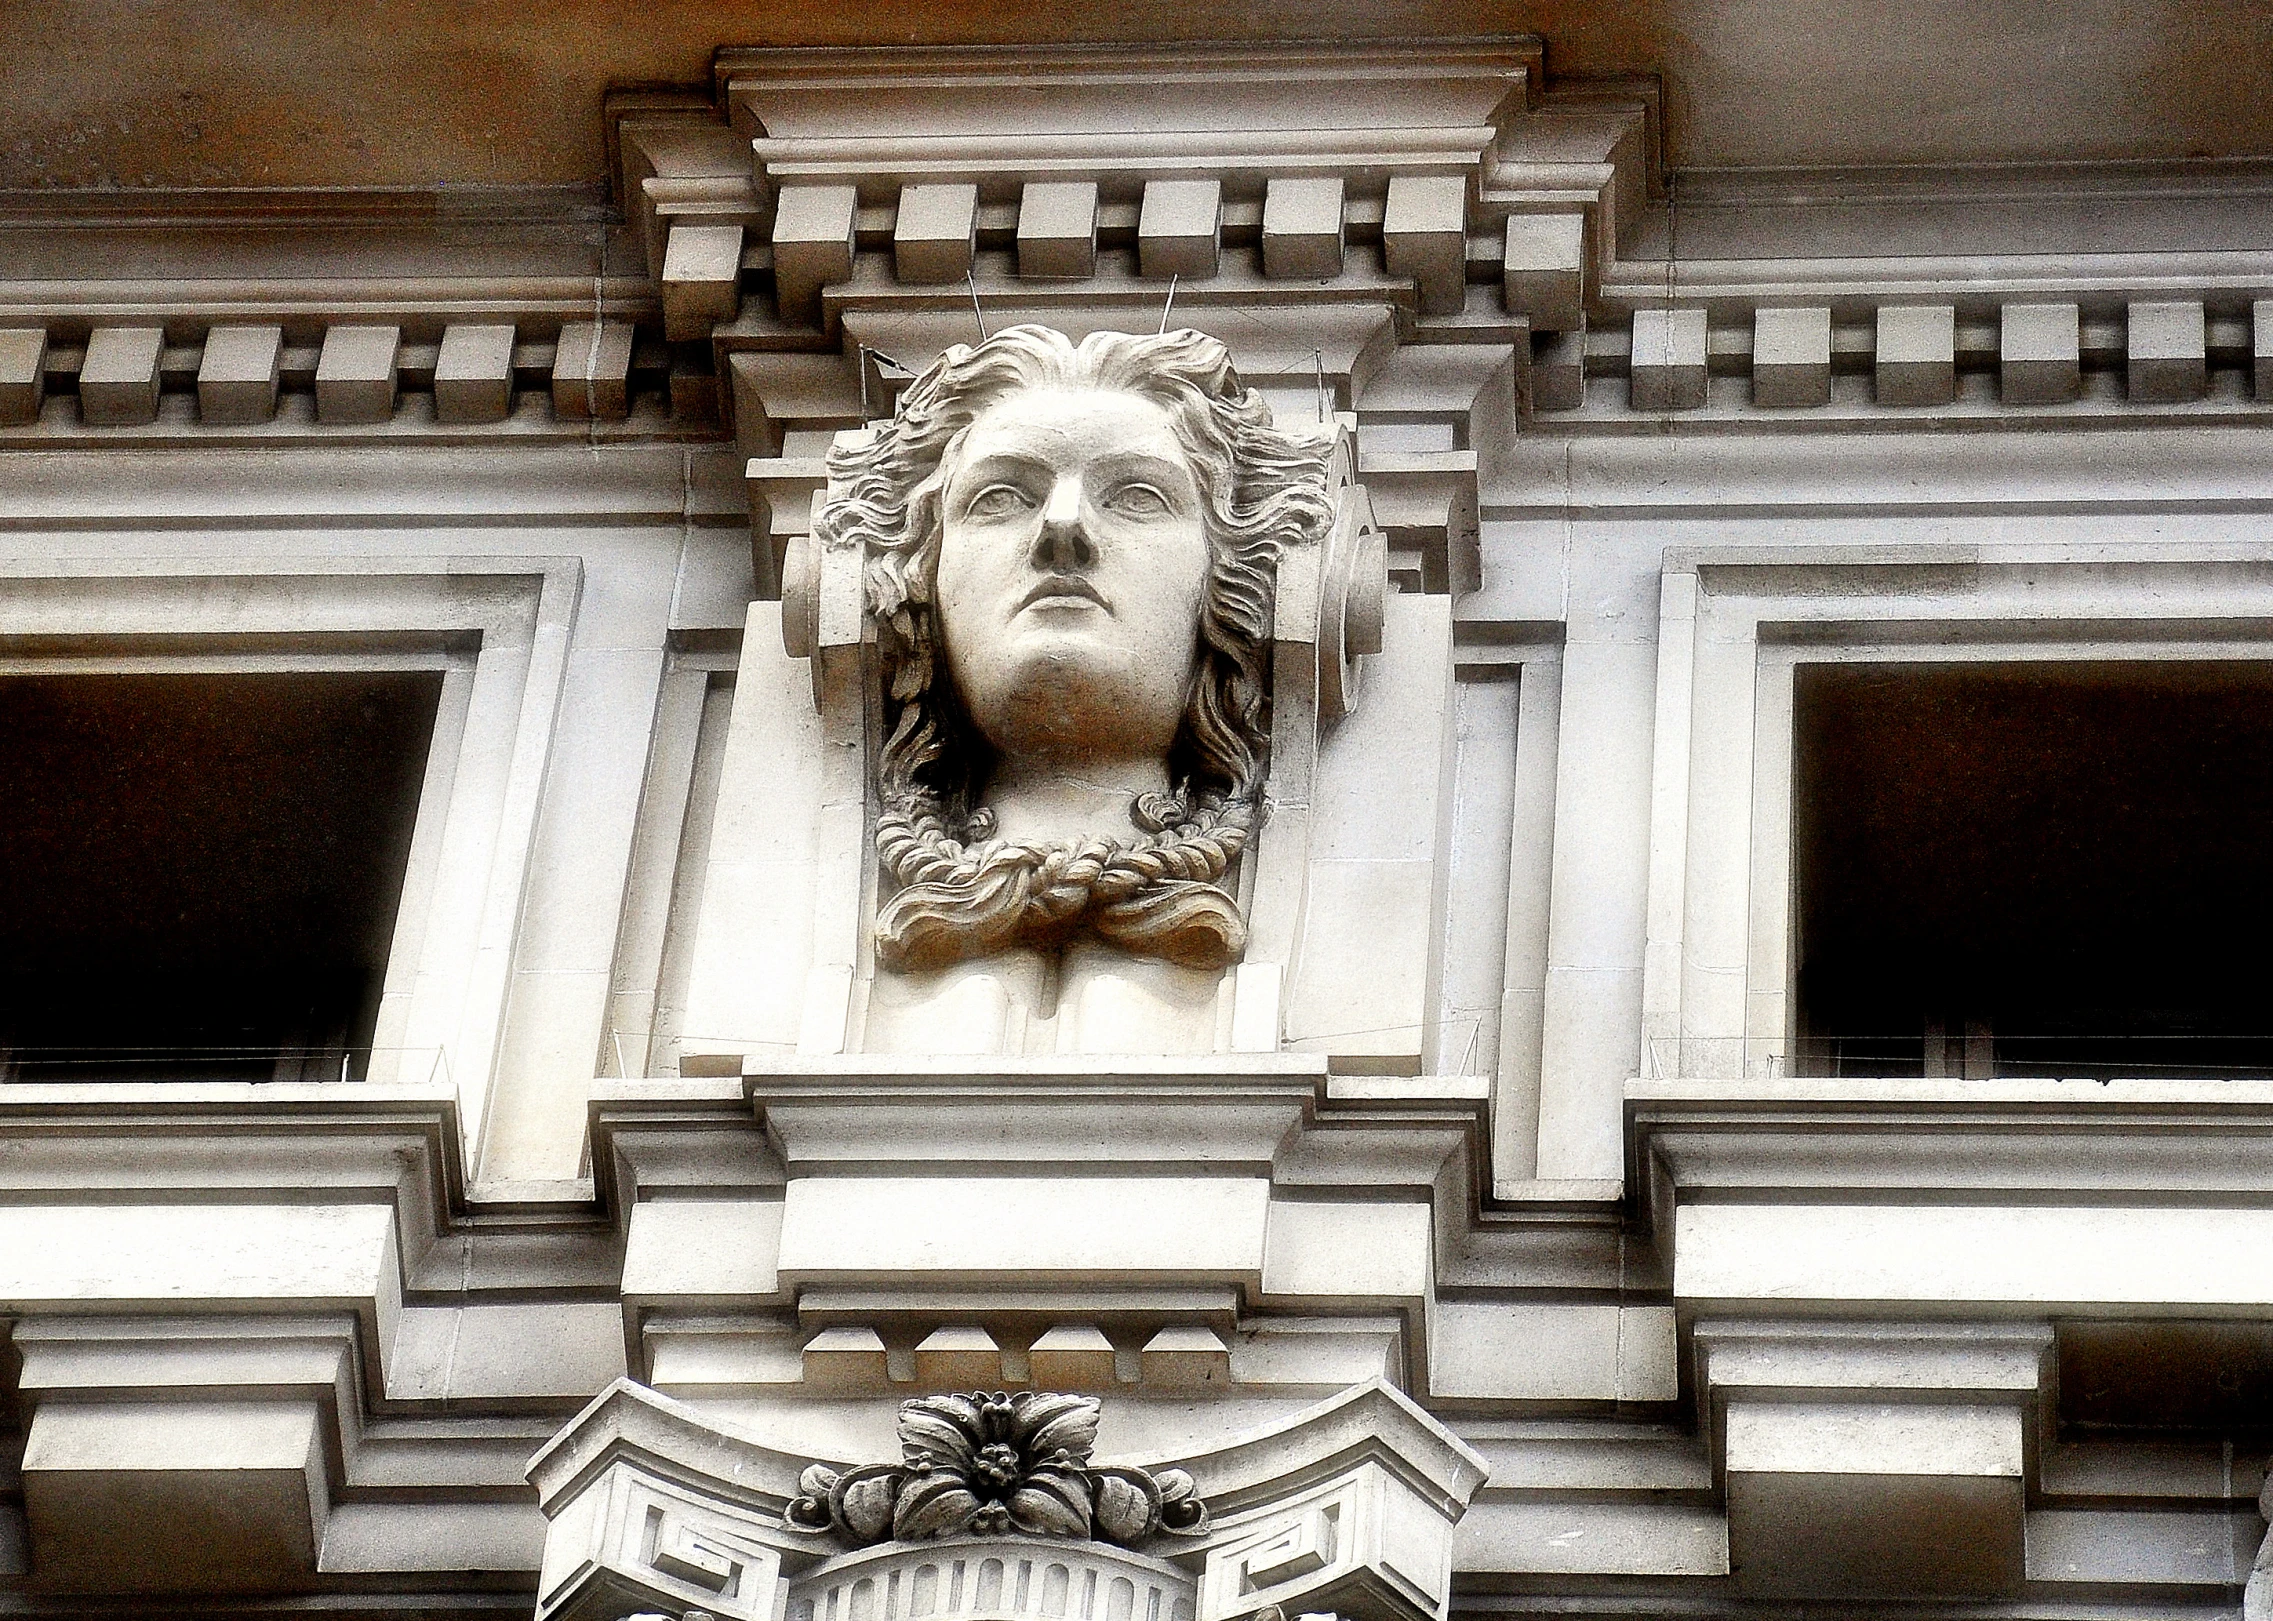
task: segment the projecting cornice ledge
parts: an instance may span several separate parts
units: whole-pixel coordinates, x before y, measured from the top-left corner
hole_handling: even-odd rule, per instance
[[[2033,1583],[2074,1578],[2082,1548],[2175,1546],[2179,1527],[2209,1550],[2196,1580],[2239,1582],[2260,1529],[2248,1509],[2191,1520],[2080,1498],[2077,1468],[2101,1453],[2063,1438],[2062,1423],[2157,1424],[2171,1410],[2239,1417],[2215,1348],[2231,1340],[2261,1344],[2273,1288],[2273,1083],[2262,1081],[1892,1081],[1669,1079],[1627,1085],[1628,1166],[1671,1271],[1685,1398],[1693,1402],[1725,1509],[1732,1587],[1750,1597],[2016,1597]],[[1931,1528],[1963,1524],[1962,1541]]]
[[[1671,1081],[1632,1081],[1626,1091],[1629,1178],[1673,1268],[1675,1303],[1685,1320],[1709,1309],[1848,1316],[1862,1310],[1949,1316],[2260,1316],[2273,1288],[2273,1083],[2261,1081]]]
[[[969,294],[1011,303],[1052,283],[1177,278],[1191,307],[1256,297],[1249,279],[1312,302],[1353,276],[1370,292],[1382,269],[1406,322],[1515,316],[1554,330],[1579,323],[1592,251],[1609,255],[1646,192],[1657,114],[1654,82],[1546,87],[1535,37],[1489,36],[1390,44],[1298,43],[1270,46],[724,49],[715,58],[715,98],[627,91],[608,103],[614,183],[660,287],[672,337],[693,337],[723,322],[728,347],[780,348],[799,330],[835,330],[846,299],[946,307]]]
[[[452,1570],[522,1571],[534,1565],[537,1525],[497,1456],[526,1457],[528,1415],[560,1414],[624,1368],[621,1311],[591,1294],[621,1273],[621,1241],[588,1209],[484,1209],[467,1203],[456,1092],[443,1085],[175,1083],[0,1086],[0,1322],[13,1344],[23,1463],[0,1495],[0,1575],[11,1561],[35,1593],[264,1592],[357,1577],[378,1548],[419,1547]],[[546,1364],[532,1373],[479,1348],[542,1335]],[[470,1405],[491,1415],[473,1425],[434,1425],[434,1414]],[[405,1498],[370,1491],[409,1481],[418,1488]]]

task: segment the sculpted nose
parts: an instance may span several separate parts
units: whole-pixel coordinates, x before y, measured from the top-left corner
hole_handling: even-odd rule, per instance
[[[1045,508],[1032,559],[1036,566],[1055,572],[1086,568],[1093,559],[1092,545],[1082,515],[1082,486],[1077,479],[1066,478],[1055,482]]]

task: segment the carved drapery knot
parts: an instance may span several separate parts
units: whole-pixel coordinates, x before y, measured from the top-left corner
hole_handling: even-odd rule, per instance
[[[1223,968],[1243,952],[1247,932],[1235,901],[1218,883],[1246,845],[1257,817],[1254,804],[1216,800],[1194,809],[1168,796],[1148,796],[1131,810],[1143,837],[1048,845],[955,841],[937,810],[888,807],[879,818],[876,840],[882,865],[902,887],[881,911],[877,928],[879,954],[888,965],[926,972],[1023,943],[1054,945],[1081,927],[1128,952],[1206,969]]]
[[[977,1392],[920,1398],[903,1403],[898,1423],[904,1461],[838,1471],[817,1464],[805,1470],[785,1518],[800,1529],[832,1532],[856,1547],[885,1540],[918,1541],[958,1534],[1095,1538],[1132,1548],[1158,1534],[1199,1535],[1208,1529],[1208,1511],[1188,1473],[1090,1464],[1101,1411],[1096,1398],[1031,1392]]]

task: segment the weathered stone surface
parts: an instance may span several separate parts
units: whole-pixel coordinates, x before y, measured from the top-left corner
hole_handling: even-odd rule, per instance
[[[392,417],[397,389],[401,332],[399,326],[337,326],[327,329],[315,377],[318,419],[333,424],[367,424],[383,422]]]
[[[741,224],[674,223],[670,228],[661,276],[665,337],[677,342],[705,337],[714,323],[732,319],[740,309],[740,273],[745,231]]]
[[[2206,385],[2206,324],[2204,306],[2198,301],[2136,301],[2128,306],[2126,325],[2127,392],[2131,399],[2146,402],[2175,402],[2199,397]]]
[[[283,333],[278,326],[216,327],[208,333],[198,375],[198,398],[200,419],[219,425],[262,422],[274,415],[281,376]]]
[[[437,421],[453,424],[476,424],[502,421],[511,413],[513,388],[513,352],[517,331],[509,324],[455,323],[445,330],[436,362],[434,388]]]
[[[1946,404],[1955,397],[1954,349],[1955,311],[1950,306],[1883,306],[1878,310],[1875,351],[1875,394],[1881,405],[1916,406]]]
[[[894,269],[899,280],[911,283],[936,283],[960,280],[970,272],[975,244],[978,191],[974,184],[916,184],[902,188],[894,231]]]
[[[1707,319],[1702,309],[1637,310],[1632,324],[1631,399],[1636,410],[1695,409],[1705,403]]]
[[[313,1577],[327,1503],[317,1410],[311,1402],[184,1402],[135,1404],[47,1404],[26,1438],[22,1475],[34,1566],[41,1587],[63,1593],[260,1593],[304,1588]],[[173,1528],[163,1541],[143,1534],[153,1522]]]
[[[1421,311],[1432,314],[1456,313],[1463,307],[1466,288],[1466,200],[1468,183],[1465,177],[1397,175],[1390,180],[1383,216],[1382,235],[1385,264],[1392,275],[1409,275],[1415,280]]]
[[[90,426],[123,426],[149,423],[156,417],[160,387],[158,371],[164,332],[156,327],[98,327],[91,333],[79,375],[81,420]]]
[[[622,419],[629,411],[629,379],[635,331],[629,323],[575,321],[561,327],[551,378],[551,393],[555,415],[565,419]]]
[[[1157,180],[1146,182],[1138,225],[1138,248],[1142,275],[1163,279],[1173,276],[1196,279],[1215,276],[1219,261],[1222,200],[1221,182],[1212,180]]]
[[[1580,330],[1584,323],[1584,268],[1586,221],[1580,213],[1509,215],[1504,240],[1503,295],[1508,309],[1527,314],[1534,332],[1566,333]]]
[[[1017,224],[1017,260],[1021,276],[1082,278],[1093,273],[1096,264],[1097,188],[1094,181],[1034,181],[1022,187]]]
[[[1755,315],[1753,349],[1753,400],[1758,406],[1801,407],[1827,404],[1831,395],[1831,321],[1829,308],[1761,309]]]
[[[2009,303],[2002,307],[2000,329],[2000,396],[2009,404],[2050,404],[2073,400],[2080,391],[2080,308],[2074,303],[2027,304]]]
[[[40,328],[13,328],[0,331],[0,425],[18,425],[37,421],[45,395],[46,330]]]
[[[784,319],[817,325],[820,317],[819,295],[824,286],[849,276],[853,262],[855,218],[858,204],[856,189],[844,186],[799,185],[785,187],[777,198],[772,244],[777,303]]]
[[[1329,278],[1341,274],[1344,261],[1343,230],[1344,182],[1338,177],[1299,178],[1277,177],[1267,184],[1262,221],[1262,249],[1265,274],[1277,278]]]

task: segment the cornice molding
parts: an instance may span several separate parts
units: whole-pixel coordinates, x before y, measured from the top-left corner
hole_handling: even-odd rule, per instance
[[[2113,1202],[2147,1199],[2258,1206],[2273,1202],[2273,1082],[2242,1080],[1756,1081],[1633,1081],[1626,1088],[1629,1185],[1651,1196],[1744,1198],[1761,1194],[1935,1200],[1958,1194],[2019,1204]]]
[[[414,437],[445,334],[513,326],[510,359],[482,361],[480,405],[441,408],[442,426],[519,429],[548,394],[559,423],[622,422],[633,436],[702,436],[734,423],[746,456],[777,453],[766,394],[728,379],[737,355],[837,356],[960,323],[972,296],[1002,319],[1109,308],[1136,322],[1176,289],[1178,310],[1276,328],[1326,306],[1387,311],[1391,345],[1507,344],[1515,355],[1512,427],[1539,411],[1576,427],[1729,415],[1778,427],[1963,401],[2020,421],[2059,420],[2122,400],[2219,415],[2236,368],[2261,397],[2273,386],[2273,170],[2261,162],[1683,172],[1671,195],[1657,165],[1661,88],[1653,81],[1547,81],[1537,37],[1513,35],[1368,44],[720,49],[707,87],[623,88],[604,107],[612,210],[595,188],[17,193],[0,196],[0,234],[23,269],[0,285],[0,442],[24,426],[50,441],[86,423],[150,421],[171,401],[171,434],[222,425],[214,409],[188,413],[210,328],[249,325],[282,329],[281,399],[312,388],[316,347],[335,327],[394,326],[403,347],[390,416]],[[75,355],[95,327],[164,331],[156,374],[82,418]],[[1949,311],[1951,336],[1914,332],[1909,306]],[[1036,219],[1026,217],[1029,184],[1058,183]],[[579,358],[564,374],[557,341],[567,329]]]
[[[2264,1211],[2273,1201],[2273,1083],[2246,1080],[1726,1081],[1634,1080],[1626,1086],[1626,1179],[1663,1254],[1679,1265],[1675,1239],[1677,1213],[1691,1205],[1835,1206],[1896,1211],[2078,1209],[2106,1214],[2127,1209],[2216,1212]]]

